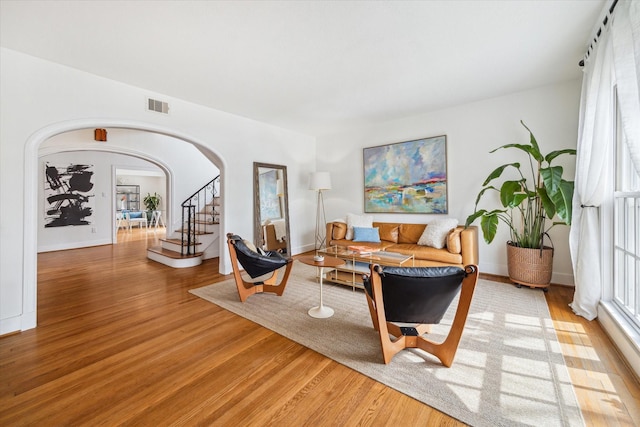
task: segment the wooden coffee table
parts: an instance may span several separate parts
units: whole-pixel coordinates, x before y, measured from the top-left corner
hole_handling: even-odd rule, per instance
[[[334,310],[331,308],[323,305],[323,283],[324,269],[327,268],[334,269],[346,263],[344,260],[335,257],[325,256],[323,261],[315,261],[313,256],[301,256],[296,259],[304,264],[316,267],[319,269],[320,299],[320,305],[309,309],[308,313],[311,317],[318,318],[326,318],[330,317],[334,314]]]

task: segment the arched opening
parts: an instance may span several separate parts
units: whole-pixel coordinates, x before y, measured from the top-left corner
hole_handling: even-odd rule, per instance
[[[111,207],[111,213],[115,218],[111,217],[112,242],[116,244],[122,235],[121,231],[126,231],[129,224],[125,222],[126,212],[147,209],[145,201],[146,197],[157,197],[158,203],[155,209],[158,213],[147,213],[148,225],[157,231],[161,225],[171,224],[172,213],[170,207],[173,205],[169,202],[173,199],[172,176],[171,168],[165,169],[154,163],[140,158],[136,161],[144,161],[144,165],[112,165],[111,178],[111,188],[115,195],[110,201],[115,205]]]
[[[163,200],[165,206],[172,206],[174,201],[173,192],[174,174],[170,166],[153,155],[134,155],[127,153],[117,147],[108,146],[87,148],[87,144],[67,144],[63,146],[56,143],[56,139],[62,139],[71,132],[65,132],[46,140],[40,147],[38,157],[48,163],[53,158],[66,154],[88,153],[90,158],[102,157],[95,154],[117,154],[121,158],[131,158],[136,160],[135,166],[128,162],[109,165],[108,170],[104,172],[100,178],[106,179],[104,175],[108,175],[108,184],[102,186],[102,197],[107,203],[112,200],[104,193],[111,194],[117,185],[117,170],[136,168],[138,172],[142,172],[146,168],[153,167],[160,171],[164,179]],[[114,206],[106,212],[101,212],[102,216],[108,215],[109,237],[109,242],[103,240],[107,237],[103,232],[102,244],[117,243],[116,210]],[[43,244],[43,227],[42,218],[38,217],[38,251],[69,249],[66,247],[59,247]],[[170,208],[163,218],[165,223],[170,222],[172,213]],[[140,210],[142,206],[142,195],[139,195],[138,203],[135,210]],[[92,229],[96,225],[104,227],[105,222],[97,223],[94,215]],[[37,201],[42,204],[43,198],[39,197]],[[100,194],[95,194],[96,198],[100,198]],[[44,207],[37,209],[42,212]],[[78,247],[71,244],[72,248]],[[84,246],[92,246],[91,243]]]
[[[32,208],[37,205],[39,178],[39,162],[40,146],[49,139],[57,135],[77,130],[101,128],[124,129],[143,132],[148,132],[168,136],[192,145],[198,150],[213,164],[219,169],[221,177],[220,184],[220,198],[221,202],[220,223],[221,236],[225,234],[225,183],[224,179],[226,166],[224,159],[213,149],[197,139],[185,134],[153,124],[123,120],[104,119],[86,119],[69,121],[53,124],[37,131],[30,137],[25,146],[24,191],[24,236],[23,259],[23,297],[22,330],[29,329],[35,327],[37,322],[37,241],[38,221],[37,212]],[[109,151],[146,159],[162,167],[162,162],[155,158],[151,150],[143,150],[124,147],[105,146],[101,150]],[[226,274],[231,270],[228,256],[224,250],[225,244],[224,239],[219,239],[220,252],[219,269],[221,273]],[[98,147],[65,147],[65,149],[85,150],[94,149]],[[54,152],[55,148],[48,147],[45,153]],[[165,166],[165,170],[171,175],[171,170]]]

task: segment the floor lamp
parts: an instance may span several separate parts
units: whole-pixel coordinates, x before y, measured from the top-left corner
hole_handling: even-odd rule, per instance
[[[317,191],[316,222],[315,239],[314,247],[315,251],[323,248],[326,244],[326,218],[322,190],[331,190],[331,180],[329,172],[314,172],[310,174],[309,185],[309,189],[312,190]]]

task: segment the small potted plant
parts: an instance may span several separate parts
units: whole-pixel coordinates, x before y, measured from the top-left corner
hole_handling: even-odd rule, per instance
[[[160,204],[160,197],[155,191],[153,195],[149,193],[144,197],[143,202],[145,206],[147,211],[146,215],[148,220],[150,221],[152,216],[153,212],[157,210]]]
[[[548,232],[554,225],[571,223],[574,182],[563,179],[563,168],[559,166],[552,166],[552,161],[563,155],[576,155],[576,149],[566,149],[553,151],[543,156],[533,134],[522,121],[530,136],[528,144],[506,144],[491,151],[490,154],[501,149],[514,148],[527,155],[530,169],[525,176],[519,162],[504,164],[492,171],[484,182],[476,200],[474,211],[466,220],[466,227],[479,218],[484,240],[490,244],[494,239],[500,222],[506,224],[510,231],[510,239],[507,243],[507,254],[509,278],[519,286],[542,287],[546,290],[551,280],[553,257],[553,248],[544,245],[545,236],[549,239]],[[479,205],[487,192],[498,192],[502,207],[498,209],[479,209]],[[515,179],[502,178],[502,173],[508,169],[515,170],[517,174]],[[503,182],[498,186],[492,183],[500,177]],[[552,221],[556,217],[561,221]]]

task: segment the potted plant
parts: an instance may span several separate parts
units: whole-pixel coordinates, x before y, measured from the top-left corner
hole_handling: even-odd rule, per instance
[[[147,218],[150,222],[153,211],[157,210],[160,204],[160,197],[155,191],[153,195],[149,193],[144,197],[143,202],[147,210]]]
[[[504,164],[492,171],[484,182],[477,197],[473,214],[469,215],[466,221],[466,227],[479,218],[484,240],[489,244],[494,240],[500,221],[509,227],[511,237],[507,244],[507,254],[509,277],[519,287],[523,285],[546,288],[550,285],[553,259],[553,248],[544,245],[545,236],[550,240],[548,232],[554,225],[571,223],[574,182],[563,179],[563,168],[559,166],[552,166],[552,161],[563,155],[576,155],[576,149],[566,149],[553,151],[543,156],[531,130],[521,121],[529,133],[530,137],[528,144],[506,144],[491,151],[490,153],[503,149],[513,148],[526,154],[529,161],[528,176],[523,173],[520,162]],[[479,209],[479,205],[485,194],[497,192],[502,205],[500,209]],[[508,170],[516,170],[515,179],[502,178],[503,171]],[[492,182],[500,178],[502,182],[499,187]],[[552,221],[557,217],[560,221]]]

